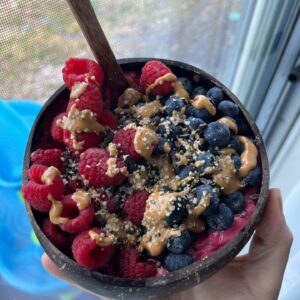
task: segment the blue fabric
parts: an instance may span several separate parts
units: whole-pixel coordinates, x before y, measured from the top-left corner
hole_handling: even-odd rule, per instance
[[[55,278],[44,270],[40,262],[40,258],[43,250],[34,235],[25,209],[20,190],[21,186],[22,167],[24,154],[29,132],[36,117],[42,106],[29,101],[21,100],[4,101],[0,99],[0,138],[1,142],[0,153],[1,160],[0,169],[0,197],[1,201],[0,218],[0,273],[4,280],[17,289],[34,294],[47,294],[56,293],[69,285]]]

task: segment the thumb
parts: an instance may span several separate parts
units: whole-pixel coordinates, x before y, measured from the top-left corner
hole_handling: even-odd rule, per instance
[[[257,282],[263,282],[270,287],[278,286],[278,291],[275,292],[278,294],[273,297],[277,297],[279,292],[283,276],[293,239],[292,233],[286,223],[282,207],[282,197],[279,189],[271,189],[269,192],[269,199],[262,219],[253,238],[249,251],[248,262],[256,266],[249,270],[255,270],[255,274],[253,274],[258,280],[257,275],[261,281]]]

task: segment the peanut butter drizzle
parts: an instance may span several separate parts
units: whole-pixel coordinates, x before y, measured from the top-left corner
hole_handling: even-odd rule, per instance
[[[237,154],[236,150],[231,148],[223,148],[217,151],[219,152],[217,153],[225,155],[230,155]]]
[[[150,255],[154,257],[159,255],[160,254],[161,254],[165,247],[169,238],[173,236],[180,236],[182,230],[178,229],[168,228],[166,228],[162,226],[158,226],[156,227],[155,227],[144,235],[143,235],[140,246],[137,250],[141,251],[145,248],[149,253]]]
[[[135,151],[145,158],[145,159],[149,159],[151,156],[154,149],[154,145],[156,145],[159,141],[159,139],[156,133],[152,130],[148,128],[138,127],[135,134],[134,141],[134,145]]]
[[[241,182],[237,175],[235,167],[233,162],[231,159],[230,155],[220,155],[218,158],[218,166],[212,171],[214,180],[217,184],[223,188],[223,192],[227,195],[236,192],[240,187]]]
[[[195,161],[195,165],[194,163],[195,167],[197,167],[198,168],[204,165],[205,163],[205,161],[203,160],[198,160],[200,161]]]
[[[61,172],[55,167],[53,166],[51,166],[47,168],[48,169],[44,171],[41,177],[41,181],[47,185],[49,185],[53,184],[53,182],[56,176],[60,176]]]
[[[212,103],[209,99],[209,98],[203,95],[197,95],[191,102],[191,103],[195,108],[199,109],[203,109],[203,108],[207,110],[211,115],[215,115],[216,113],[216,109]]]
[[[150,102],[145,103],[145,105],[140,107],[133,105],[131,107],[127,108],[118,108],[117,110],[122,112],[129,113],[135,113],[143,119],[144,118],[149,118],[157,114],[162,108],[162,106],[159,100],[155,100]]]
[[[105,237],[105,233],[101,233],[99,234],[96,232],[92,230],[89,230],[88,233],[91,239],[95,241],[98,246],[104,247],[112,245],[114,242],[114,238],[110,235],[106,235]]]
[[[77,109],[75,104],[73,104],[67,116],[63,117],[63,120],[58,120],[57,124],[64,129],[70,131],[70,136],[72,140],[74,149],[78,150],[82,149],[84,142],[77,142],[77,133],[84,132],[92,132],[98,134],[105,132],[105,127],[98,122],[94,113],[87,109],[80,111]]]
[[[238,175],[243,178],[243,177],[247,176],[250,171],[251,170],[256,167],[257,163],[257,160],[258,152],[256,147],[251,140],[246,137],[242,136],[238,136],[238,137],[240,141],[244,146],[244,150],[241,155],[241,166]]]
[[[106,172],[106,175],[110,177],[113,177],[119,173],[121,173],[125,175],[126,177],[128,174],[127,167],[125,166],[121,168],[118,168],[116,162],[117,162],[117,158],[109,158],[106,163],[107,163],[108,168]]]
[[[145,103],[145,105],[141,107],[135,107],[134,109],[135,111],[140,117],[145,118],[149,118],[157,114],[162,108],[162,106],[159,100],[157,100],[147,103]]]
[[[71,197],[74,202],[76,202],[77,206],[80,211],[86,209],[91,203],[91,198],[90,198],[88,193],[82,190],[77,190],[76,193],[75,191]]]
[[[164,186],[168,186],[170,189],[175,190],[179,187],[180,183],[175,173],[175,171],[169,160],[168,156],[162,155],[157,158],[149,160],[152,165],[157,166],[160,171],[160,179],[155,185],[153,188],[153,191],[161,191]]]
[[[153,192],[147,200],[144,216],[142,223],[148,230],[146,234],[142,238],[139,249],[141,252],[144,248],[153,256],[157,256],[162,252],[166,245],[168,239],[172,236],[177,236],[181,234],[182,229],[176,229],[168,228],[168,225],[165,219],[172,211],[172,207],[171,203],[177,196],[181,196],[183,194],[177,192],[171,193],[157,192]]]
[[[187,218],[183,223],[183,228],[192,232],[199,233],[203,232],[206,229],[205,224],[198,216],[190,214]]]
[[[178,166],[187,165],[189,163],[189,159],[183,154],[177,153],[175,155],[176,159],[178,159],[178,161],[176,161],[176,165]]]
[[[176,80],[174,86],[174,96],[176,96],[180,98],[184,98],[187,102],[190,99],[189,94],[185,89],[182,83],[178,80]]]
[[[127,88],[119,98],[117,104],[118,107],[124,107],[125,105],[132,106],[138,102],[141,98],[141,93],[135,89],[131,88]]]
[[[165,153],[169,153],[171,151],[171,147],[170,147],[169,143],[165,143],[163,146],[163,150]]]
[[[162,85],[165,81],[174,81],[174,83],[177,79],[177,77],[172,73],[168,73],[156,79],[155,82],[148,86],[145,91],[146,95],[149,95],[153,89],[155,89],[158,85]]]
[[[48,201],[49,199],[52,203],[52,205],[49,212],[49,218],[52,224],[64,224],[68,222],[69,220],[69,218],[61,217],[62,212],[63,210],[63,206],[61,202],[54,199],[54,197],[50,194],[48,194]]]
[[[83,82],[79,83],[75,83],[72,87],[70,95],[71,100],[72,99],[77,99],[86,91],[88,84],[89,83]]]
[[[117,145],[113,143],[109,143],[108,148],[109,156],[112,157],[117,157],[118,155],[118,150]]]
[[[190,215],[192,216],[199,217],[205,210],[209,205],[211,200],[211,194],[209,193],[203,193],[203,195],[198,204],[193,209],[191,214]]]
[[[231,130],[232,130],[235,135],[238,133],[238,128],[236,123],[233,119],[225,117],[223,117],[219,119],[215,122],[221,123],[225,125]]]

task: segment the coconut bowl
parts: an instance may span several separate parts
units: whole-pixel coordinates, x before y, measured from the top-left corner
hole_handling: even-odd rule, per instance
[[[211,255],[184,268],[161,276],[144,279],[128,279],[110,276],[82,267],[71,258],[56,248],[48,239],[40,228],[41,214],[33,209],[26,203],[27,212],[36,235],[45,251],[63,274],[85,289],[97,295],[111,298],[132,299],[151,298],[168,295],[188,289],[206,280],[222,268],[236,256],[249,240],[261,218],[268,198],[269,180],[269,173],[268,160],[263,140],[254,120],[235,95],[226,87],[211,75],[193,66],[180,62],[161,59],[177,76],[185,76],[196,81],[200,81],[202,86],[208,89],[214,86],[221,87],[227,99],[231,100],[239,106],[241,114],[250,127],[250,134],[253,138],[259,154],[259,163],[262,169],[262,180],[255,210],[245,226],[232,240]],[[69,90],[63,85],[48,100],[37,117],[31,131],[26,150],[23,169],[23,185],[28,181],[26,171],[30,165],[30,154],[39,147],[46,148],[50,135],[51,120],[60,112],[65,111],[69,97]],[[130,59],[122,59],[118,61],[123,71],[140,71],[143,65],[153,58],[132,58]]]

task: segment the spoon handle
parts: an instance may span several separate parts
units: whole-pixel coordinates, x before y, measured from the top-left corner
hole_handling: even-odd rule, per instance
[[[70,7],[91,49],[98,64],[102,66],[104,70],[105,74],[105,78],[109,87],[112,97],[117,97],[128,87],[128,83],[120,67],[101,27],[98,20],[93,8],[89,0],[67,0],[68,4]]]

